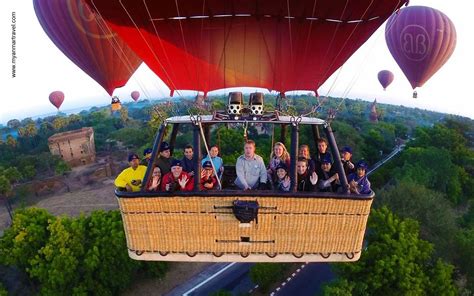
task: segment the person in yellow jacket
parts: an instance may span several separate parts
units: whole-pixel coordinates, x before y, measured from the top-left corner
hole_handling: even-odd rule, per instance
[[[128,156],[128,160],[131,167],[127,168],[120,173],[115,180],[115,186],[121,189],[125,189],[130,192],[135,192],[140,191],[141,187],[146,171],[147,167],[139,164],[140,160],[137,154],[133,153]]]

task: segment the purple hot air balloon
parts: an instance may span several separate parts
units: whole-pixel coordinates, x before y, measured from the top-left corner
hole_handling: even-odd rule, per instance
[[[139,98],[140,97],[140,93],[137,91],[133,91],[131,94],[132,99],[136,102]]]
[[[49,99],[52,104],[59,110],[59,109],[63,102],[65,97],[63,92],[59,91],[54,91],[49,95]]]
[[[383,70],[378,73],[378,79],[384,90],[385,91],[387,87],[391,84],[394,79],[394,75],[391,71],[387,70]]]
[[[443,66],[453,53],[456,45],[456,31],[454,25],[446,15],[435,9],[423,6],[414,6],[405,8],[392,15],[387,22],[385,33],[386,43],[392,55],[402,70],[409,81],[413,89],[420,87],[428,80]]]
[[[109,30],[106,23],[98,15],[94,14],[82,0],[33,0],[34,8],[38,19],[45,32],[57,47],[74,63],[97,82],[111,95],[115,88],[124,86],[142,61],[137,56],[117,35]]]

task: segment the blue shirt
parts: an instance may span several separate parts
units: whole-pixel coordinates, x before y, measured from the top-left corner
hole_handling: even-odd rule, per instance
[[[355,181],[357,184],[357,188],[360,194],[369,194],[371,191],[371,185],[366,175],[363,175],[365,176],[359,178],[357,174],[358,173],[353,173],[349,175],[348,179],[348,183]]]
[[[212,161],[213,165],[217,172],[216,172],[219,177],[221,173],[220,171],[223,166],[223,162],[222,158],[218,156],[214,157],[210,157],[208,154],[206,157],[202,159],[201,164],[202,165],[207,161]]]

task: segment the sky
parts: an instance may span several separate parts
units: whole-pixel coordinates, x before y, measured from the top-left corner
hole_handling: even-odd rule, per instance
[[[342,96],[350,98],[359,98],[370,101],[377,99],[378,102],[415,107],[474,118],[474,106],[473,93],[470,87],[474,82],[471,75],[474,64],[474,39],[472,17],[474,2],[466,0],[441,1],[411,0],[409,6],[420,5],[433,7],[445,13],[454,23],[457,33],[457,43],[455,51],[448,61],[423,87],[418,89],[418,99],[413,99],[411,86],[388,50],[384,36],[385,25],[381,26],[372,36],[319,90],[319,95]],[[0,98],[0,124],[5,124],[9,119],[40,116],[53,113],[57,110],[49,103],[48,96],[53,90],[62,90],[66,97],[61,109],[65,111],[78,108],[105,105],[110,104],[110,96],[91,78],[70,61],[52,42],[44,32],[35,15],[32,0],[19,0],[15,1],[0,1],[0,86],[6,90]],[[142,92],[142,97],[165,98],[169,96],[169,88],[143,63],[126,85],[113,93],[125,101],[131,100],[130,94],[134,89]],[[383,91],[377,79],[377,73],[384,69],[392,71],[396,78],[386,91]],[[15,22],[15,57],[16,76],[12,78],[12,22]],[[192,95],[191,91],[180,93]]]

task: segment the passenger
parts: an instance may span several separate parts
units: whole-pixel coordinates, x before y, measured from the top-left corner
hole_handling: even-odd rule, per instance
[[[161,186],[161,170],[158,166],[153,169],[152,175],[148,184],[147,189],[149,191],[160,191]]]
[[[267,181],[267,172],[263,160],[260,156],[255,154],[255,142],[252,140],[247,140],[244,147],[244,155],[239,156],[236,163],[236,169],[237,177],[235,181],[235,185],[241,189],[245,190],[258,189],[265,189]]]
[[[369,194],[371,191],[371,185],[367,177],[366,173],[368,166],[368,165],[365,161],[361,160],[356,164],[357,171],[356,173],[352,173],[348,178],[349,188],[351,193],[360,194]]]
[[[212,165],[210,161],[206,161],[203,165],[203,169],[201,173],[200,191],[201,190],[210,190],[217,189],[218,187],[218,182],[217,178],[213,173],[213,169]]]
[[[276,191],[285,192],[286,192],[290,191],[291,187],[291,180],[288,174],[288,167],[284,162],[280,162],[276,168],[276,179],[274,183],[274,187]]]
[[[319,138],[317,142],[318,144],[318,151],[315,156],[314,159],[316,172],[317,172],[319,176],[321,173],[321,168],[322,160],[325,159],[329,159],[331,164],[332,164],[332,158],[331,154],[327,151],[328,145],[327,140],[323,138]]]
[[[194,176],[194,161],[193,157],[194,155],[193,146],[189,145],[186,145],[184,149],[184,156],[182,160],[183,167],[183,171],[187,172],[189,176]]]
[[[321,160],[321,170],[319,176],[319,181],[318,186],[320,191],[323,192],[337,192],[340,186],[338,173],[337,175],[332,169],[331,159],[328,157],[326,157]]]
[[[202,158],[201,165],[202,165],[207,161],[211,161],[215,168],[217,173],[215,174],[220,178],[221,178],[224,170],[223,162],[222,158],[218,156],[219,152],[219,149],[217,145],[214,145],[210,147],[209,154],[203,160]]]
[[[166,142],[162,142],[160,146],[159,152],[160,154],[156,161],[156,166],[160,167],[162,175],[166,175],[170,172],[171,164],[174,159],[172,158],[171,157],[171,151],[169,144]]]
[[[177,160],[173,160],[171,167],[171,171],[163,176],[161,187],[162,191],[172,192],[179,191],[193,191],[193,183],[192,178],[187,173],[183,171],[181,161]]]
[[[346,176],[349,176],[350,174],[355,172],[355,166],[352,162],[352,151],[351,147],[347,146],[345,146],[342,150],[341,156],[341,160]]]
[[[308,169],[310,174],[315,171],[315,164],[313,159],[311,158],[309,146],[305,144],[301,145],[300,144],[299,150],[298,157],[303,157],[307,159],[308,161]]]
[[[277,167],[280,163],[285,163],[286,167],[290,167],[290,156],[284,144],[280,142],[276,142],[274,145],[273,150],[270,156],[270,159],[268,168],[267,172],[269,176],[268,175],[270,181],[275,182],[276,180],[276,176],[275,172]]]
[[[128,160],[130,167],[122,171],[117,177],[114,182],[116,187],[120,190],[125,190],[129,192],[135,192],[140,191],[141,187],[142,181],[145,175],[147,167],[139,164],[140,160],[138,154],[132,153],[128,156]]]
[[[150,148],[146,148],[143,153],[144,157],[141,162],[140,164],[146,166],[148,166],[149,163],[152,155],[152,149]]]
[[[313,192],[317,190],[318,175],[313,171],[310,175],[308,168],[308,160],[304,157],[299,157],[296,164],[297,176],[297,191],[302,192]]]

